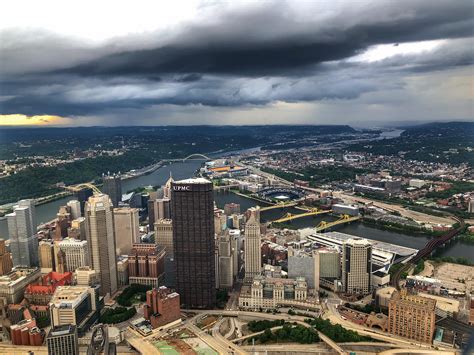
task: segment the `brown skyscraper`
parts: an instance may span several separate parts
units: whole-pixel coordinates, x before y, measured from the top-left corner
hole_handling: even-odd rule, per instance
[[[405,289],[400,292],[395,292],[392,297],[389,303],[389,309],[388,332],[400,336],[412,339],[425,343],[431,343],[435,329],[435,313],[436,301],[432,299],[415,295],[408,295]]]
[[[213,308],[216,302],[214,243],[213,184],[204,178],[197,178],[179,181],[172,183],[172,199],[173,240],[176,266],[176,286],[183,305],[190,308]]]

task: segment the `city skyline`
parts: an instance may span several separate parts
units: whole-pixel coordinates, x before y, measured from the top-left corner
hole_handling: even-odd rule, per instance
[[[396,122],[408,124],[431,121],[474,120],[472,81],[473,57],[473,6],[467,1],[421,1],[381,2],[360,1],[353,7],[350,2],[283,2],[279,1],[226,3],[222,2],[194,1],[166,5],[148,2],[135,6],[104,2],[99,5],[85,2],[65,5],[54,1],[38,4],[27,1],[2,4],[0,19],[0,126],[19,125],[83,126],[233,124],[350,124],[360,126],[392,125]]]

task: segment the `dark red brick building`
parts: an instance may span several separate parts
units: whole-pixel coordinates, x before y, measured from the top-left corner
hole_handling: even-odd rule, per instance
[[[180,303],[180,297],[178,293],[172,291],[164,286],[152,289],[146,293],[146,305],[144,305],[144,317],[149,320],[153,328],[158,328],[181,318]]]

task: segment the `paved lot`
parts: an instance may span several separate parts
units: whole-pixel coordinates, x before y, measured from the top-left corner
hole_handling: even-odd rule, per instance
[[[443,263],[436,266],[433,277],[440,280],[442,285],[451,289],[455,289],[459,291],[464,291],[471,292],[474,288],[474,266],[469,266],[461,265],[450,263]]]

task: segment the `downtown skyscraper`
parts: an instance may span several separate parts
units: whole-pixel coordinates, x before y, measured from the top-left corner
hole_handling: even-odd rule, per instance
[[[103,184],[102,191],[109,196],[115,208],[119,207],[119,203],[122,199],[122,191],[121,176],[118,174],[114,175],[107,175],[103,176]]]
[[[261,273],[261,245],[260,222],[260,211],[259,207],[248,209],[249,215],[245,227],[245,251],[244,255],[245,271],[245,281],[251,282],[253,278]]]
[[[112,202],[107,194],[97,194],[90,197],[85,206],[86,230],[86,236],[90,251],[91,263],[94,270],[98,273],[101,286],[99,294],[104,295],[108,294],[113,295],[116,291],[118,286],[117,271],[116,252],[113,210]]]
[[[186,307],[193,308],[213,308],[216,301],[214,224],[213,219],[213,186],[211,182],[202,178],[194,178],[178,181],[172,183],[171,193],[174,253],[176,264],[176,287],[181,299],[181,303]]]
[[[20,200],[18,205],[14,206],[13,213],[8,214],[7,218],[10,241],[10,248],[13,260],[13,266],[24,266],[29,267],[34,266],[38,266],[38,239],[36,233],[35,206],[33,200]]]

